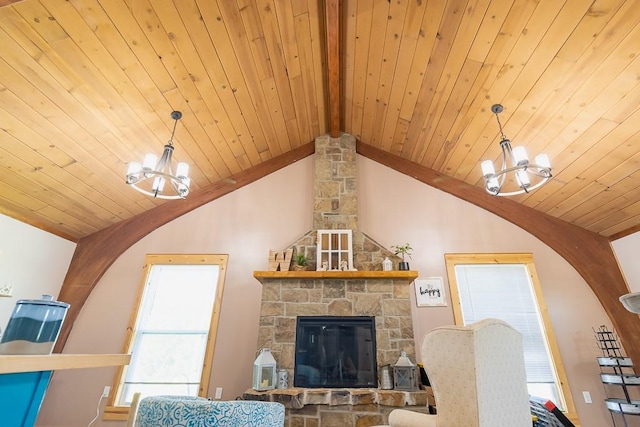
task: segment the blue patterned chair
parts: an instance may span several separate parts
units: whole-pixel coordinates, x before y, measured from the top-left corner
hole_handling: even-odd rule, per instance
[[[136,422],[139,427],[211,427],[215,426],[226,427],[284,427],[285,408],[282,404],[274,402],[242,401],[212,401],[202,398],[183,396],[148,396],[140,400],[137,412]]]

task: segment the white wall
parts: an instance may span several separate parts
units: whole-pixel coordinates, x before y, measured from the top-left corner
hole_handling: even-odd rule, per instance
[[[75,243],[51,234],[1,214],[0,216],[0,288],[8,284],[13,285],[13,297],[0,297],[0,329],[4,330],[15,306],[16,301],[20,299],[39,299],[44,294],[58,296],[61,287],[75,249]]]
[[[638,232],[614,241],[611,243],[628,285],[630,292],[640,292],[640,262],[638,262],[638,254],[640,250],[640,232]]]

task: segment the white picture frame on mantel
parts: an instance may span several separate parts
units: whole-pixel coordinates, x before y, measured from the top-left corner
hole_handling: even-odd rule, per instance
[[[430,306],[447,306],[446,299],[442,277],[427,277],[415,279],[414,284],[416,298],[417,307]]]
[[[353,243],[352,230],[348,229],[323,229],[317,231],[317,257],[316,262],[318,271],[356,271],[353,265]]]

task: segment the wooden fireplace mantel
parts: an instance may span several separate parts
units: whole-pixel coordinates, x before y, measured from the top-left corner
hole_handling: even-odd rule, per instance
[[[411,270],[407,271],[254,271],[254,277],[262,283],[269,279],[282,280],[318,279],[353,280],[378,279],[399,280],[403,280],[410,283],[418,277],[418,271]]]

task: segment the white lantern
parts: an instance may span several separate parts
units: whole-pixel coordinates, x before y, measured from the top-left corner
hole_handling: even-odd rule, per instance
[[[402,351],[397,363],[394,366],[394,388],[398,390],[412,391],[416,391],[419,389],[418,372],[416,365],[412,363],[410,359],[407,357],[406,352]]]
[[[263,391],[273,389],[275,389],[277,382],[277,378],[276,361],[269,348],[262,348],[254,363],[253,368],[253,389],[257,391]]]

